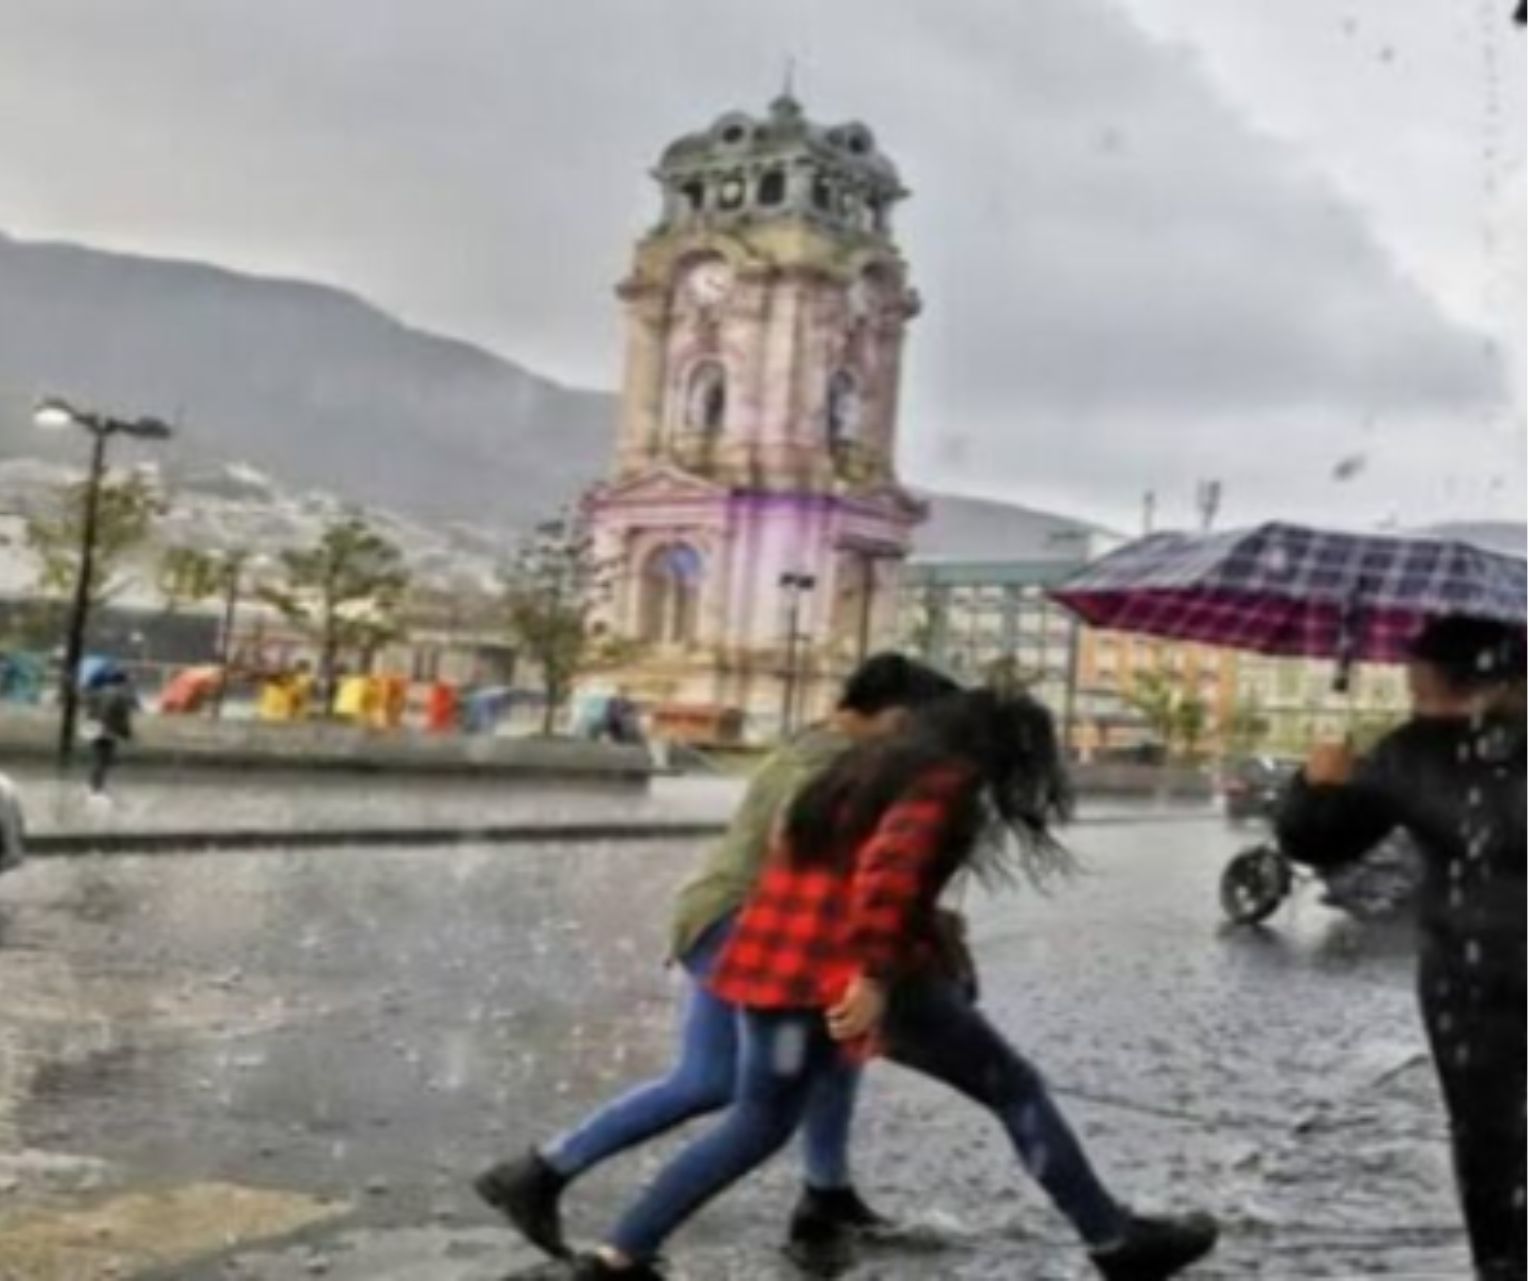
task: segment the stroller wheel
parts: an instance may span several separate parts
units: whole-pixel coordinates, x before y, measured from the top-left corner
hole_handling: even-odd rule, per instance
[[[1281,853],[1274,847],[1264,845],[1245,850],[1233,857],[1224,870],[1220,882],[1220,899],[1223,910],[1230,921],[1236,924],[1255,924],[1264,920],[1275,912],[1290,891],[1292,879],[1289,867]]]

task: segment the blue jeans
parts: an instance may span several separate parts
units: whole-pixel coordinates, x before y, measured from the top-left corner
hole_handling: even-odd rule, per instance
[[[892,1058],[949,1086],[991,1111],[1008,1133],[1024,1165],[1088,1245],[1096,1247],[1116,1242],[1126,1230],[1127,1214],[1105,1190],[1034,1068],[998,1033],[952,982],[921,978],[898,986],[893,994],[884,1032]],[[819,1011],[744,1011],[737,1098],[719,1125],[680,1152],[617,1225],[608,1243],[636,1261],[653,1259],[668,1236],[700,1208],[780,1150],[803,1119],[818,1080],[842,1060]]]
[[[729,916],[708,930],[681,960],[688,979],[678,1041],[678,1058],[668,1075],[638,1086],[603,1107],[539,1150],[544,1161],[569,1180],[616,1154],[666,1132],[694,1118],[721,1110],[733,1101],[738,1082],[739,1010],[712,994],[704,984],[730,936],[734,919]],[[817,1189],[849,1187],[848,1145],[860,1073],[856,1066],[843,1064],[821,1074],[814,1086],[803,1129],[803,1159],[806,1182]]]

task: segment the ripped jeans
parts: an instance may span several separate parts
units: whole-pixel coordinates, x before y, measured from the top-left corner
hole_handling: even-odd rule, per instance
[[[1009,1134],[1024,1165],[1087,1244],[1096,1248],[1121,1238],[1128,1216],[1106,1191],[1035,1069],[1002,1037],[953,983],[929,976],[899,984],[894,990],[883,1033],[889,1058],[948,1085],[991,1112]],[[709,1201],[762,1164],[785,1145],[801,1121],[814,1086],[823,1074],[841,1070],[843,1061],[819,1011],[746,1010],[743,1017],[738,1086],[732,1106],[716,1127],[679,1152],[621,1220],[607,1242],[632,1259],[654,1259],[665,1239]]]

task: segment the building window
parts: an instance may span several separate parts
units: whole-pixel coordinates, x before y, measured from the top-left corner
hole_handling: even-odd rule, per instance
[[[705,188],[703,182],[695,180],[683,184],[680,189],[690,212],[697,213],[703,210],[705,205]]]
[[[820,211],[827,212],[831,211],[833,206],[833,192],[832,187],[825,177],[820,174],[814,177],[811,190],[813,206]]]
[[[687,544],[676,543],[663,546],[652,552],[644,563],[641,575],[639,634],[644,641],[662,644],[686,644],[694,642],[698,620],[698,603],[702,572],[701,556]]]

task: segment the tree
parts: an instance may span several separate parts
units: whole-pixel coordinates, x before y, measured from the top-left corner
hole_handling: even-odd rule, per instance
[[[167,612],[173,612],[185,605],[196,604],[225,594],[242,558],[241,553],[223,552],[209,552],[192,546],[170,546],[164,550],[159,560],[157,586]]]
[[[504,575],[504,604],[508,627],[516,647],[540,668],[545,696],[542,733],[549,737],[579,675],[595,665],[621,661],[632,648],[610,636],[596,617],[600,606],[609,598],[613,568],[597,561],[586,523],[577,515],[565,515],[543,524],[519,545]]]
[[[157,518],[166,510],[151,476],[136,471],[103,477],[99,491],[92,577],[87,605],[93,609],[111,599],[127,585],[121,570],[152,537]],[[79,574],[89,486],[84,480],[61,487],[48,509],[26,519],[25,542],[39,564],[36,586],[45,597],[65,598],[74,590]]]
[[[1191,759],[1197,756],[1199,746],[1209,725],[1210,709],[1203,697],[1192,691],[1180,690],[1174,713],[1175,731],[1185,757]]]
[[[1210,708],[1206,700],[1173,673],[1159,670],[1139,673],[1126,700],[1143,715],[1154,735],[1169,752],[1180,746],[1182,756],[1191,757],[1196,754],[1209,726]]]
[[[279,564],[280,582],[259,586],[256,593],[279,610],[286,619],[311,636],[319,649],[318,681],[325,709],[333,707],[338,659],[342,651],[358,652],[363,666],[369,666],[377,649],[404,634],[400,614],[409,579],[400,550],[357,515],[348,515],[327,526],[316,548],[281,552]]]
[[[1236,703],[1229,715],[1226,728],[1227,744],[1235,754],[1245,756],[1253,755],[1267,738],[1272,728],[1270,720],[1263,710],[1260,700],[1253,694]]]
[[[1177,705],[1181,690],[1178,684],[1168,673],[1161,671],[1146,671],[1136,675],[1132,688],[1126,697],[1128,703],[1141,713],[1155,738],[1169,749],[1178,734]]]

